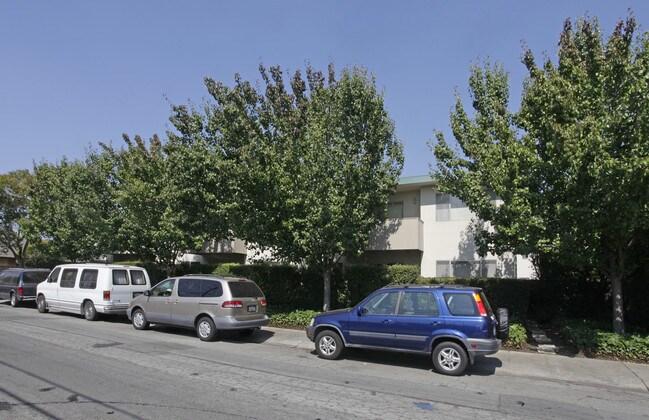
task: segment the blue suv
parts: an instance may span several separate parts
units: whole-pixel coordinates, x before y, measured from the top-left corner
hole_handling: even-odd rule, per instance
[[[431,355],[435,369],[440,373],[454,376],[462,374],[469,364],[473,364],[476,355],[487,355],[496,353],[500,346],[500,338],[505,338],[508,332],[507,309],[498,309],[499,320],[494,314],[481,288],[450,285],[415,285],[390,285],[375,291],[354,308],[331,311],[315,316],[306,330],[307,336],[315,345],[316,352],[323,359],[337,359],[346,347],[351,347],[417,353]]]

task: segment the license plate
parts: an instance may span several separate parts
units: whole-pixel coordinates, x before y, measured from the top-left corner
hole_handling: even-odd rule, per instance
[[[247,307],[247,311],[250,312],[257,312],[257,306],[255,305],[250,305],[248,306]]]

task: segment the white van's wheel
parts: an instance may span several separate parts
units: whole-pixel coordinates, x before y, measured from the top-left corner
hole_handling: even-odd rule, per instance
[[[140,330],[144,330],[148,328],[150,324],[149,324],[144,313],[141,309],[137,309],[133,312],[132,317],[132,323],[135,329]]]
[[[48,310],[45,298],[43,295],[39,295],[37,299],[37,308],[39,313],[44,313],[48,312]]]
[[[93,321],[97,319],[97,314],[96,309],[92,301],[86,301],[84,305],[84,309],[83,313],[86,320]]]

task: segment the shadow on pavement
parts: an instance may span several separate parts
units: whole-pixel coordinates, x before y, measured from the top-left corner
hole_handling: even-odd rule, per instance
[[[365,363],[382,364],[394,366],[421,369],[428,370],[435,373],[430,356],[405,353],[390,352],[352,348],[346,348],[342,357],[347,360],[351,360]],[[502,361],[496,357],[477,356],[473,365],[468,367],[463,376],[491,376],[495,374],[497,368],[502,367]],[[312,354],[317,354],[314,350]]]

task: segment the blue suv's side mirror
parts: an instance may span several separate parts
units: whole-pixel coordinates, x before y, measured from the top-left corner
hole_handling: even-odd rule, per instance
[[[357,315],[359,316],[363,315],[364,311],[365,313],[363,306],[358,306],[357,309]]]

